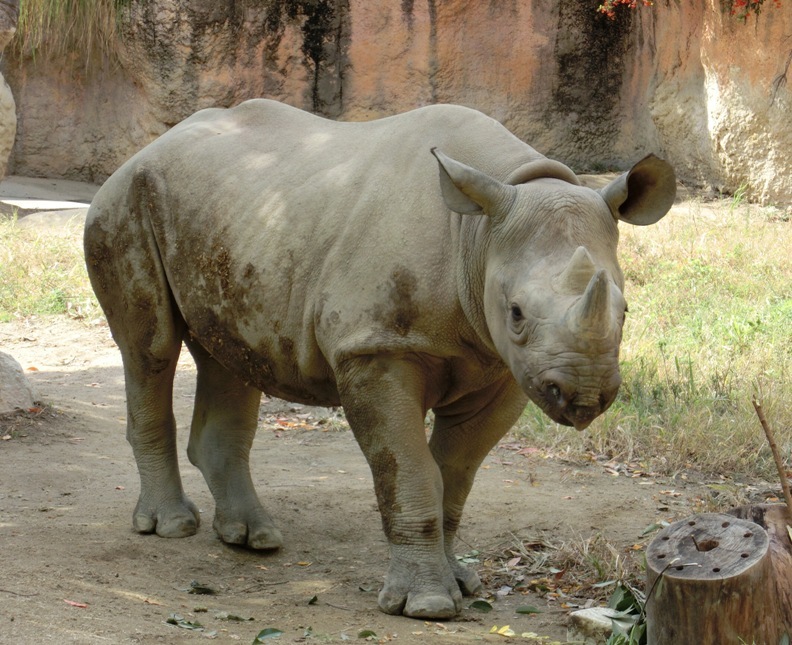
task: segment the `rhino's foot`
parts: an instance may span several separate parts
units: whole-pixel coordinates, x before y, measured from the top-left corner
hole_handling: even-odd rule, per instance
[[[139,500],[133,515],[133,525],[136,531],[143,533],[155,533],[161,537],[174,538],[187,537],[195,534],[200,524],[200,516],[197,507],[185,496],[181,500],[168,503],[161,503],[157,505],[151,505]]]
[[[378,604],[381,610],[386,613],[395,615],[402,614],[409,617],[432,619],[450,619],[457,615],[461,607],[462,597],[459,591],[448,593],[444,591],[419,591],[406,593],[390,589],[386,586],[379,594]]]
[[[280,548],[283,544],[283,536],[267,513],[262,509],[250,519],[233,519],[216,516],[213,525],[214,529],[222,540],[227,543],[244,546],[257,550],[272,550]]]
[[[476,572],[460,563],[452,556],[449,560],[453,573],[462,593],[466,596],[477,596],[481,594],[483,587],[479,577]]]
[[[446,619],[453,618],[462,607],[462,595],[459,587],[444,562],[440,572],[428,563],[422,567],[415,562],[411,562],[405,566],[399,567],[397,562],[392,559],[390,569],[383,588],[379,595],[378,602],[381,611],[390,614],[402,614],[413,618]]]

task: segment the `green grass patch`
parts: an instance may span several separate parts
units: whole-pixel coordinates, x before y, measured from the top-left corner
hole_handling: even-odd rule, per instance
[[[623,384],[617,401],[605,415],[580,434],[547,421],[531,406],[525,413],[519,432],[541,447],[575,457],[591,451],[624,461],[641,461],[664,473],[692,468],[709,473],[740,473],[776,478],[772,458],[750,399],[755,392],[761,399],[782,451],[788,456],[792,450],[792,268],[792,225],[770,210],[734,200],[705,204],[694,202],[673,210],[658,226],[642,228],[623,227],[620,258],[625,275],[629,310],[621,353]]]
[[[90,285],[85,267],[82,245],[82,227],[79,223],[70,225],[65,229],[54,233],[38,228],[20,228],[15,219],[0,218],[0,321],[6,321],[19,317],[47,314],[69,314],[75,317],[83,317],[89,314],[96,316],[101,315],[98,305]]]

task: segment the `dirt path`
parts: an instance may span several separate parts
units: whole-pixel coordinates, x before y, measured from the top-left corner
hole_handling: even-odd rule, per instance
[[[131,451],[124,438],[125,402],[120,358],[105,326],[91,326],[63,317],[0,324],[0,347],[21,362],[42,399],[53,407],[36,417],[0,420],[0,627],[1,643],[176,643],[215,640],[250,643],[263,628],[274,627],[285,632],[277,642],[355,641],[362,630],[372,630],[380,640],[403,643],[489,641],[507,641],[488,632],[493,625],[509,625],[516,633],[531,632],[565,642],[567,611],[559,600],[514,592],[495,601],[489,615],[465,608],[458,620],[436,623],[384,615],[376,609],[376,596],[387,566],[387,553],[367,464],[342,420],[328,411],[300,408],[278,401],[265,401],[252,457],[254,480],[264,501],[283,531],[287,545],[275,554],[258,554],[222,545],[211,528],[213,502],[199,472],[184,457],[185,431],[180,433],[183,478],[187,492],[203,511],[204,521],[197,536],[176,541],[133,533],[130,523],[139,483]],[[701,487],[662,479],[615,476],[600,464],[575,465],[517,453],[513,440],[507,440],[488,457],[471,495],[456,552],[501,553],[519,537],[558,543],[600,533],[621,551],[638,541],[641,530],[658,519],[685,516]],[[195,371],[188,358],[183,356],[175,390],[176,416],[181,430],[189,425]],[[503,581],[492,558],[479,564],[489,595],[496,593]],[[171,613],[206,626],[202,633],[166,623]],[[192,580],[212,588],[217,595],[189,594]],[[519,605],[535,605],[546,612],[528,615],[514,613]],[[226,619],[228,615],[255,619],[243,622]]]

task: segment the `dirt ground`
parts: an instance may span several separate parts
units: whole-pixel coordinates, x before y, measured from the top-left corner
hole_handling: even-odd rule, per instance
[[[619,550],[629,550],[649,523],[689,515],[704,486],[679,479],[630,476],[630,471],[595,461],[587,465],[554,460],[507,437],[487,459],[470,497],[456,552],[480,551],[478,565],[494,610],[486,615],[466,606],[457,620],[438,623],[386,615],[377,610],[376,595],[388,564],[369,468],[339,413],[264,399],[259,432],[252,452],[253,476],[260,494],[284,533],[286,546],[277,553],[255,553],[223,545],[212,531],[213,501],[200,474],[183,456],[187,432],[180,432],[183,477],[186,491],[203,511],[204,522],[195,537],[170,540],[133,532],[130,519],[140,486],[131,450],[124,438],[125,403],[121,360],[106,326],[58,316],[0,324],[0,348],[20,361],[47,408],[0,422],[0,643],[183,643],[211,639],[249,643],[266,627],[283,630],[278,642],[313,642],[357,640],[361,631],[375,632],[378,640],[404,643],[530,640],[526,638],[509,639],[489,633],[494,624],[567,643],[567,614],[586,598],[556,598],[515,591],[501,595],[509,546],[523,540],[556,544],[601,534]],[[176,418],[182,430],[189,426],[195,370],[185,350],[175,388]],[[193,582],[212,588],[214,595],[190,594]],[[520,605],[535,605],[543,613],[526,615],[514,611]],[[166,622],[173,613],[184,619],[180,626]],[[526,577],[548,575],[525,568]],[[196,621],[204,631],[188,629]]]

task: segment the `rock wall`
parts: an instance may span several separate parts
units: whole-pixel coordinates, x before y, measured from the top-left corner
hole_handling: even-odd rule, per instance
[[[8,161],[14,145],[16,132],[16,105],[10,88],[0,73],[0,179],[6,175]],[[0,53],[4,50],[13,37],[16,29],[18,10],[18,1],[8,1],[0,4]]]
[[[17,101],[18,133],[11,161],[13,173],[101,181],[138,149],[198,108],[233,105],[251,97],[272,97],[332,118],[363,121],[434,102],[462,103],[490,114],[543,153],[581,169],[624,168],[651,150],[668,158],[687,182],[730,192],[742,187],[756,200],[792,204],[792,132],[790,128],[790,92],[785,82],[792,53],[792,0],[773,7],[769,0],[762,14],[743,25],[721,8],[721,0],[659,0],[655,6],[621,11],[613,22],[595,12],[600,0],[280,0],[131,0],[121,22],[124,46],[119,61],[86,67],[82,59],[50,61],[7,56],[3,66]]]

